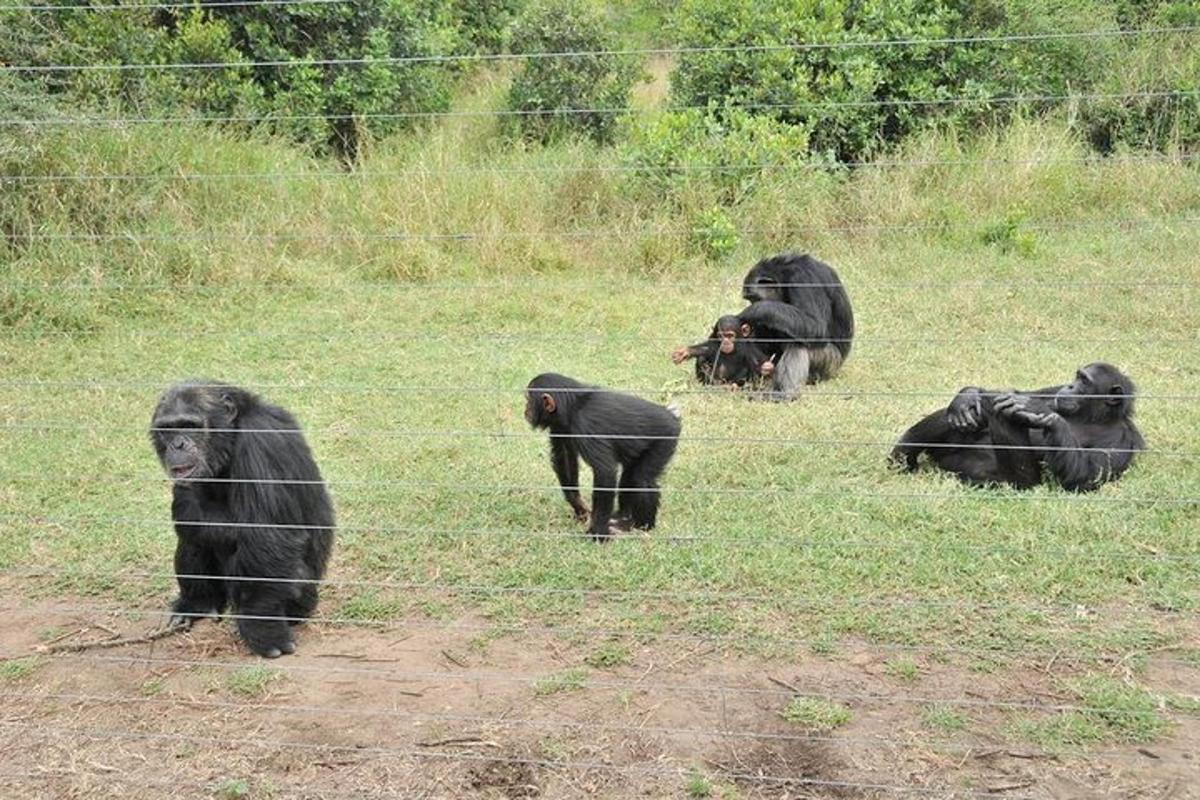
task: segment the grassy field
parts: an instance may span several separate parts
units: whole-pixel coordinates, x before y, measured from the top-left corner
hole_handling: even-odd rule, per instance
[[[818,654],[834,665],[861,644],[897,647],[888,673],[898,686],[919,685],[929,657],[987,674],[1053,663],[1060,696],[1088,706],[1132,709],[1133,727],[1052,714],[993,723],[990,733],[1051,746],[1154,739],[1189,714],[1187,702],[1146,677],[1152,654],[1195,671],[1200,437],[1196,349],[1200,174],[1193,165],[1124,158],[1092,162],[1059,126],[1031,122],[971,144],[931,134],[892,160],[959,163],[873,167],[842,175],[799,168],[767,173],[727,214],[737,243],[720,258],[689,229],[714,208],[715,189],[703,174],[669,192],[647,191],[612,152],[580,146],[526,150],[497,144],[488,121],[452,120],[423,134],[376,145],[356,173],[337,175],[273,142],[235,143],[207,131],[129,130],[48,136],[24,152],[26,174],[151,173],[145,180],[29,182],[3,198],[10,232],[62,237],[12,243],[4,253],[2,289],[0,555],[9,603],[61,602],[124,610],[163,608],[172,594],[168,492],[144,433],[157,392],[177,377],[206,376],[253,386],[299,415],[334,496],[342,529],[321,614],[350,625],[390,621],[477,625],[479,637],[515,637],[536,629],[588,648],[565,681],[623,663],[628,643],[708,636],[726,651],[789,664]],[[970,490],[935,474],[899,475],[884,460],[900,431],[966,384],[1027,387],[1068,379],[1077,365],[1107,359],[1130,372],[1143,394],[1136,417],[1151,449],[1119,483],[1086,497],[1044,487],[1025,493]],[[785,249],[809,250],[838,268],[854,301],[859,334],[843,375],[790,405],[758,403],[732,393],[700,391],[667,357],[672,346],[701,339],[716,316],[740,309],[738,280],[755,259]],[[546,442],[523,423],[521,386],[547,369],[680,405],[685,437],[666,477],[659,529],[597,546],[574,527],[545,458]],[[935,705],[923,712],[948,736],[966,723],[955,710]],[[489,108],[496,87],[484,85],[463,107]],[[241,173],[223,180],[181,180],[188,173]],[[829,716],[828,709],[789,708],[789,713]]]

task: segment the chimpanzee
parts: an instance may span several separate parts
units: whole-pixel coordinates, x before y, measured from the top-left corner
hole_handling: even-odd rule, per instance
[[[629,527],[654,528],[660,500],[657,482],[675,452],[682,424],[674,411],[636,397],[608,391],[556,373],[542,373],[531,380],[526,391],[525,419],[536,429],[549,429],[552,465],[566,499],[578,521],[587,521],[590,512],[580,497],[578,459],[580,455],[593,471],[593,505],[588,533],[598,541]],[[617,505],[617,518],[612,518],[614,501]]]
[[[1146,444],[1132,421],[1135,392],[1134,383],[1113,365],[1097,362],[1079,369],[1073,383],[1025,392],[999,392],[972,387],[962,389],[947,408],[930,414],[907,431],[891,453],[891,459],[908,471],[916,471],[920,453],[927,452],[937,467],[955,474],[963,481],[974,485],[1002,483],[1025,489],[1043,482],[1043,466],[1064,489],[1080,492],[1093,491],[1106,482],[1119,478]]]
[[[786,253],[759,261],[747,274],[743,282],[743,297],[753,304],[739,316],[756,329],[771,329],[784,341],[773,374],[773,400],[793,400],[805,384],[834,377],[849,354],[854,333],[854,319],[849,297],[838,275],[831,267],[807,254]]]
[[[736,315],[725,315],[718,319],[707,340],[690,346],[677,348],[672,354],[672,361],[677,365],[690,358],[696,359],[695,370],[697,380],[705,384],[725,385],[734,388],[741,387],[773,372],[774,362],[751,337],[752,329]]]
[[[172,624],[190,625],[199,617],[220,615],[230,604],[237,610],[239,633],[254,653],[271,659],[296,650],[290,626],[312,615],[318,603],[317,582],[323,577],[334,539],[333,506],[317,466],[293,416],[283,408],[268,403],[243,388],[205,381],[187,381],[168,388],[159,400],[152,419],[150,438],[164,469],[173,482],[172,516],[177,535],[174,565],[180,593],[172,605]]]

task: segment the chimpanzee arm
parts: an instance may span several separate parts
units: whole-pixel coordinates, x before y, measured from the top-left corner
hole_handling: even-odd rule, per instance
[[[671,356],[673,363],[679,364],[686,360],[700,357],[705,355],[716,349],[716,341],[711,339],[685,347],[680,347],[673,351]]]
[[[593,488],[592,503],[593,507],[589,532],[594,539],[605,539],[610,535],[609,524],[614,505],[618,481],[617,464],[615,459],[593,463]]]
[[[755,338],[768,338],[763,333],[770,331],[783,338],[811,344],[828,343],[824,319],[814,314],[807,314],[801,309],[786,303],[775,301],[758,301],[745,308],[738,316],[743,323],[748,323],[755,332]]]
[[[939,444],[948,441],[949,435],[953,429],[947,420],[945,411],[937,411],[928,415],[907,430],[891,452],[890,460],[907,471],[915,471],[918,466],[918,458],[922,452],[930,449],[929,445]]]
[[[214,503],[204,503],[196,491],[186,484],[176,483],[173,488],[172,516],[179,539],[198,547],[215,549],[237,547],[238,528],[226,526],[232,521],[229,517],[227,509]]]
[[[965,387],[961,389],[946,409],[946,416],[951,427],[961,431],[981,431],[987,423],[992,411],[992,403],[998,397],[1004,395],[1022,396],[1028,400],[1030,410],[1040,413],[1047,413],[1053,410],[1052,396],[1063,386],[1054,386],[1023,393],[1006,390],[994,390],[977,387]]]
[[[579,475],[578,452],[576,445],[571,439],[551,434],[551,461],[564,495],[572,509],[577,520],[587,521],[589,510],[582,500],[579,488]]]
[[[987,421],[996,467],[996,477],[1016,488],[1023,489],[1038,485],[1041,481],[1041,451],[1031,443],[1029,427],[1014,418],[993,412],[988,415]]]

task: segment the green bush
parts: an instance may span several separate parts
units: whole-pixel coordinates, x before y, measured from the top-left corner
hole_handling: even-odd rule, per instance
[[[0,63],[83,64],[215,62],[231,64],[223,68],[178,70],[162,69],[51,73],[42,83],[51,94],[65,95],[74,103],[116,115],[124,112],[141,116],[268,117],[267,129],[353,158],[364,133],[385,134],[411,124],[418,114],[447,108],[455,70],[454,62],[434,61],[399,63],[389,60],[456,52],[462,42],[450,5],[436,0],[359,0],[351,4],[198,7],[194,9],[97,13],[81,10],[40,16],[5,14],[8,25],[0,39]],[[364,59],[377,63],[250,67],[246,62]]]
[[[455,0],[455,16],[469,49],[478,53],[500,53],[507,49],[511,35],[511,26],[526,4],[524,0]]]
[[[720,114],[712,114],[695,109],[648,116],[631,122],[624,148],[625,159],[638,168],[632,173],[636,181],[653,193],[677,192],[691,186],[712,186],[724,203],[734,203],[754,189],[764,176],[792,168],[807,161],[808,135],[804,127],[785,123],[766,116],[756,116],[740,109],[732,109]]]
[[[1053,39],[1013,42],[950,43],[892,46],[790,47],[807,43],[844,43],[1094,30],[1115,27],[1112,9],[1097,0],[986,0],[762,0],[753,4],[734,0],[685,0],[674,18],[678,42],[682,47],[719,48],[760,47],[757,51],[726,49],[684,53],[672,78],[672,101],[679,106],[710,106],[722,111],[736,106],[808,129],[811,151],[844,161],[863,159],[934,120],[949,118],[966,127],[1005,119],[1017,108],[1015,103],[993,103],[988,100],[1016,95],[1054,95],[1081,89],[1100,75],[1116,45],[1108,39]]]
[[[572,136],[583,136],[602,144],[614,140],[620,110],[628,105],[631,87],[638,73],[633,61],[626,56],[601,54],[524,59],[509,91],[507,108],[515,113],[513,130],[524,138],[548,143]],[[619,47],[615,32],[593,6],[573,0],[546,0],[528,8],[515,25],[512,48],[516,53],[571,53],[613,50]],[[598,109],[583,113],[578,109]]]

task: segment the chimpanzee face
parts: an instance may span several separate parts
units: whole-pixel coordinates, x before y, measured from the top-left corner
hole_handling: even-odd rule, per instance
[[[171,389],[161,398],[153,417],[150,434],[153,446],[166,473],[174,482],[187,482],[191,480],[216,477],[225,469],[229,442],[233,435],[223,431],[231,426],[236,418],[236,407],[230,397],[214,387],[192,386],[179,386]]]
[[[1077,371],[1074,382],[1058,391],[1053,400],[1055,409],[1060,414],[1098,420],[1128,416],[1132,409],[1132,397],[1134,389],[1131,381],[1113,366],[1100,362],[1083,367]]]
[[[757,270],[752,270],[744,285],[743,298],[750,302],[769,301],[785,301],[783,289],[777,280]]]

